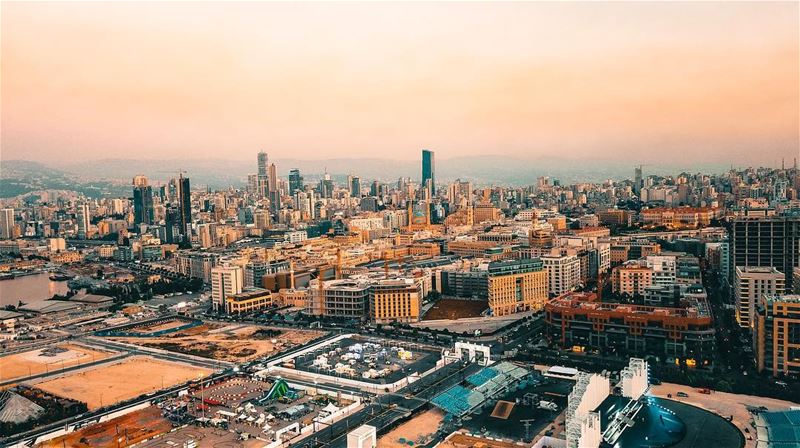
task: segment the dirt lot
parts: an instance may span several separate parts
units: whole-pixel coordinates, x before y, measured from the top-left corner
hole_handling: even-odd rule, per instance
[[[49,356],[42,355],[42,349],[0,357],[0,380],[8,380],[18,378],[24,378],[28,376],[73,366],[107,358],[113,355],[109,352],[96,350],[73,344],[61,344],[56,347],[66,348],[67,351]]]
[[[414,445],[422,445],[429,442],[443,420],[443,414],[438,410],[432,409],[424,412],[395,428],[378,439],[377,444],[377,448],[408,448],[407,440],[414,442]]]
[[[441,299],[433,305],[433,307],[424,315],[423,320],[456,319],[471,317],[477,317],[481,316],[481,312],[487,309],[488,305],[486,301],[474,300],[452,299]]]
[[[725,417],[733,416],[732,423],[740,429],[746,436],[745,447],[755,447],[755,440],[749,440],[747,436],[754,436],[753,428],[749,424],[752,418],[745,406],[764,406],[771,410],[786,410],[793,406],[798,406],[797,403],[769,398],[712,391],[709,395],[699,393],[696,389],[692,387],[668,383],[663,384],[651,386],[651,395],[666,398],[668,394],[672,395],[672,400],[690,404]],[[689,395],[685,398],[675,396],[679,390]],[[744,433],[744,428],[748,428],[750,434]]]
[[[213,359],[227,361],[242,362],[270,355],[308,342],[324,334],[322,332],[303,330],[280,330],[248,325],[205,324],[200,326],[154,338],[142,337],[116,337],[111,339],[116,341],[134,344]]]
[[[59,396],[85,402],[90,410],[127,400],[146,393],[152,392],[211,374],[212,370],[144,357],[133,357],[118,363],[101,366],[51,380],[36,383],[34,387]]]
[[[443,448],[463,448],[476,447],[478,446],[486,448],[519,448],[518,445],[508,442],[507,442],[470,436],[462,433],[456,433],[446,440],[440,443],[439,446]]]
[[[110,447],[118,445],[118,441],[122,439],[120,446],[127,446],[172,430],[171,422],[161,416],[160,408],[153,406],[144,409],[98,424],[92,425],[75,432],[35,445],[39,448],[86,447]]]

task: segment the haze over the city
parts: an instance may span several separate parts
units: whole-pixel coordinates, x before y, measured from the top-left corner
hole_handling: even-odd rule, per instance
[[[2,158],[48,162],[111,158],[222,158],[251,161],[256,150],[267,150],[275,158],[310,159],[376,157],[410,160],[418,158],[420,147],[435,149],[440,159],[487,154],[532,159],[543,157],[618,160],[625,163],[670,163],[771,164],[800,154],[798,7],[797,2],[721,3],[410,3],[90,3],[2,3]]]

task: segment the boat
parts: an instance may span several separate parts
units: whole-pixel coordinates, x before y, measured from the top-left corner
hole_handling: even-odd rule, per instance
[[[66,281],[70,280],[74,278],[74,276],[66,274],[60,273],[54,273],[49,276],[50,281]]]
[[[3,280],[11,280],[15,278],[15,274],[11,273],[4,273],[0,274],[0,281]]]

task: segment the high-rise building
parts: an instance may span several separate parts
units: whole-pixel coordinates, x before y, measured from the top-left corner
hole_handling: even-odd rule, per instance
[[[361,197],[361,184],[360,177],[351,175],[348,179],[348,187],[350,191],[350,195],[353,197]]]
[[[539,311],[543,309],[548,297],[548,276],[540,259],[521,259],[491,262],[488,268],[488,304],[494,316],[503,316],[519,312],[530,311]]]
[[[635,171],[633,190],[634,194],[639,195],[644,185],[643,180],[642,169],[641,165],[637,167],[636,166]]]
[[[134,218],[134,225],[138,226],[142,224],[150,225],[154,223],[154,212],[152,186],[148,185],[147,177],[139,175],[134,177],[133,182],[133,196]]]
[[[754,322],[755,308],[763,295],[770,295],[783,294],[785,290],[785,275],[773,267],[736,266],[734,278],[735,312],[735,317],[740,326],[744,328],[752,328]]]
[[[422,150],[422,188],[428,190],[428,197],[432,197],[436,195],[435,174],[435,167],[434,152],[429,150]]]
[[[244,281],[243,269],[239,266],[218,266],[211,269],[211,283],[212,289],[211,293],[212,305],[214,310],[220,310],[224,309],[224,305],[227,298],[232,295],[241,293],[243,289]]]
[[[775,376],[787,375],[794,376],[800,376],[800,295],[779,295],[761,295],[755,315],[753,337],[753,349],[755,356],[757,370],[761,372],[766,371]]]
[[[258,153],[258,164],[257,183],[258,195],[261,197],[266,197],[268,192],[268,156],[266,152],[262,151]]]
[[[574,255],[549,255],[541,258],[548,275],[549,289],[549,293],[555,296],[563,294],[572,290],[579,285],[581,276],[580,259]]]
[[[180,217],[181,229],[181,233],[186,241],[191,240],[191,226],[192,222],[191,207],[191,194],[190,181],[188,177],[183,177],[181,173],[179,178],[178,191]]]
[[[83,239],[87,239],[90,223],[90,218],[91,218],[88,204],[83,204],[78,206],[77,211],[77,216],[78,238]]]
[[[269,165],[268,176],[268,197],[270,201],[270,210],[274,215],[281,208],[280,197],[280,192],[278,186],[278,182],[277,169],[276,165],[273,163]]]
[[[736,266],[749,266],[774,267],[785,275],[787,291],[792,289],[792,272],[794,267],[800,266],[800,214],[793,215],[763,216],[743,216],[735,218],[731,223],[730,232],[730,252],[732,269]]]
[[[14,228],[15,224],[14,217],[14,208],[7,208],[0,210],[0,239],[10,239],[14,238],[15,234]]]
[[[298,191],[302,191],[304,186],[303,185],[303,178],[299,170],[300,169],[294,169],[290,170],[289,175],[289,194],[293,196]]]

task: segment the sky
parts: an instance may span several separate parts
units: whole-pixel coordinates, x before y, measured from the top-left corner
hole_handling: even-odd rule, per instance
[[[0,8],[0,157],[5,160],[68,161],[110,158],[223,158],[250,161],[260,149],[277,158],[315,159],[377,157],[415,160],[423,147],[436,151],[437,159],[492,154],[534,160],[544,158],[620,160],[626,163],[710,163],[766,165],[800,155],[800,12],[797,2],[529,3],[383,3],[3,2]]]

